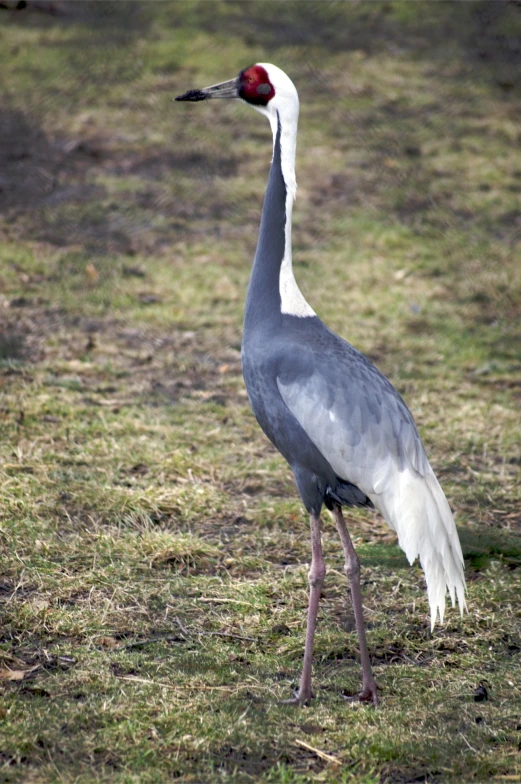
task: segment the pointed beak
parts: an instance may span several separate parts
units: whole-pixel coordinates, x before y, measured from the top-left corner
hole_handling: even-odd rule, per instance
[[[217,98],[228,99],[238,98],[238,77],[231,80],[198,90],[190,90],[183,94],[175,98],[175,101],[191,101],[193,102]]]

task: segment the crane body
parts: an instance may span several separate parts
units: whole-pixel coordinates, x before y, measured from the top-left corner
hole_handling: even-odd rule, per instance
[[[360,565],[341,511],[342,506],[377,507],[395,533],[411,564],[418,556],[426,575],[432,627],[439,612],[442,622],[447,588],[454,605],[456,596],[461,610],[465,607],[463,557],[450,507],[430,465],[410,411],[395,388],[365,356],[326,327],[303,297],[292,272],[291,237],[292,207],[296,189],[295,156],[299,104],[296,89],[285,73],[271,64],[257,64],[241,72],[237,79],[180,96],[177,100],[197,101],[212,98],[241,98],[269,118],[273,134],[273,156],[262,213],[258,242],[246,299],[242,348],[243,374],[251,406],[259,425],[290,465],[304,505],[310,516],[312,555],[309,577],[310,593],[304,662],[299,691],[294,700],[301,705],[311,698],[311,667],[314,632],[325,569],[322,553],[320,513],[324,505],[332,512],[345,554],[345,570],[349,579],[359,640],[363,677],[361,699],[377,703],[377,689],[371,668],[365,634],[360,584]]]

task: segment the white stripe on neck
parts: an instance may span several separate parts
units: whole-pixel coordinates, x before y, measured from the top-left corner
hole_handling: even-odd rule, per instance
[[[298,113],[298,103],[296,111],[284,112],[284,107],[273,115],[269,115],[275,145],[278,128],[278,115],[282,114],[280,140],[282,173],[286,188],[286,195],[285,210],[286,214],[285,231],[285,250],[279,274],[279,289],[281,301],[281,313],[301,318],[317,316],[315,312],[307,302],[299,288],[294,276],[292,266],[292,212],[293,204],[296,194],[295,162]]]
[[[292,268],[292,243],[291,236],[292,218],[293,196],[289,188],[286,186],[287,190],[286,199],[285,249],[284,256],[281,265],[279,277],[279,289],[281,300],[281,313],[301,317],[311,317],[316,315],[314,311],[308,303],[299,288],[294,276]]]

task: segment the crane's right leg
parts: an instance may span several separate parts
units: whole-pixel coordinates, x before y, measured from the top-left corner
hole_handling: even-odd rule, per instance
[[[310,516],[312,555],[311,565],[308,577],[310,589],[304,660],[298,693],[292,703],[303,705],[309,702],[312,697],[311,682],[313,649],[318,610],[321,592],[326,571],[322,553],[320,516],[312,513]]]
[[[358,634],[363,680],[363,687],[359,697],[360,701],[372,701],[375,707],[378,703],[376,683],[372,672],[366,640],[360,581],[360,561],[351,540],[340,506],[334,504],[332,509],[337,529],[343,546],[345,559],[345,571],[350,583],[356,628]]]

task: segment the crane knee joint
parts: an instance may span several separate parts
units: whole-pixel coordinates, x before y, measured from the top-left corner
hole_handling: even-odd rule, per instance
[[[308,573],[308,580],[310,587],[321,586],[325,578],[326,570],[324,566],[322,569],[313,569],[313,566]]]
[[[360,575],[360,561],[357,555],[355,553],[354,557],[349,558],[345,563],[344,568],[345,573],[349,580],[359,579]]]

